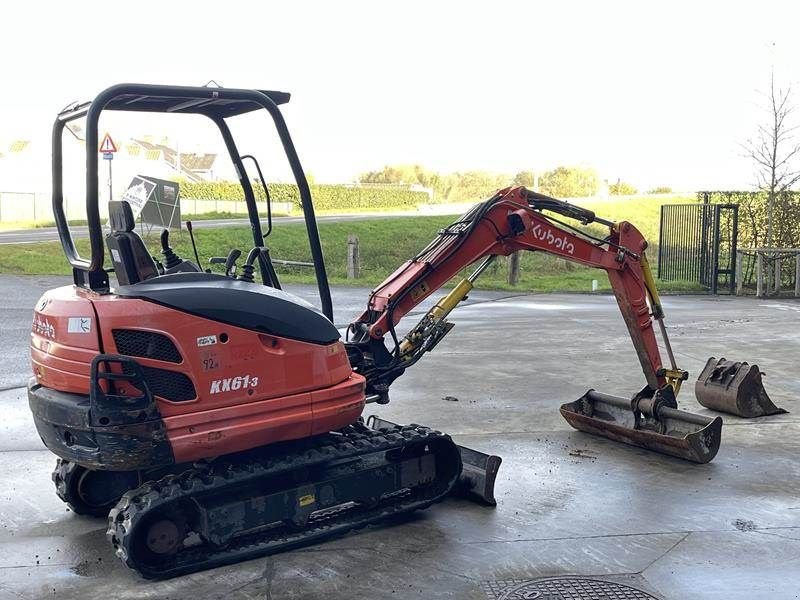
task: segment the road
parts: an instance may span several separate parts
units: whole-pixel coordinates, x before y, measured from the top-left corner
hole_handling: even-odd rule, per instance
[[[42,290],[69,282],[68,278],[0,276],[0,295],[6,300],[4,317],[0,322],[0,415],[0,599],[198,599],[252,600],[263,599],[395,600],[402,598],[481,600],[545,597],[526,582],[541,577],[581,576],[638,587],[663,600],[786,600],[799,598],[800,578],[800,385],[795,361],[800,351],[800,302],[748,298],[670,297],[664,300],[672,339],[680,365],[696,375],[709,354],[758,363],[769,375],[765,383],[772,399],[790,413],[750,421],[725,415],[721,450],[713,463],[697,465],[572,431],[558,414],[558,404],[578,398],[591,386],[610,393],[629,394],[642,387],[642,374],[612,296],[565,295],[505,296],[489,292],[470,294],[470,303],[452,313],[457,326],[432,353],[392,385],[392,403],[367,409],[395,422],[419,422],[451,433],[457,442],[502,455],[495,510],[454,498],[403,520],[297,550],[161,582],[146,582],[122,566],[105,537],[105,520],[75,516],[56,498],[49,475],[55,459],[41,444],[32,423],[23,386],[28,373],[27,347],[32,307]],[[369,295],[366,289],[334,288],[335,322],[346,323]],[[696,405],[689,384],[681,393],[680,408],[707,415],[715,414]],[[314,301],[313,287],[292,285],[291,291]],[[630,593],[613,597],[644,598]]]
[[[0,244],[20,244],[51,241],[57,241],[59,237],[55,227],[44,227],[19,230],[0,231]],[[355,221],[385,218],[389,216],[415,216],[416,213],[402,212],[367,213],[326,215],[316,217],[317,223]],[[249,219],[221,219],[199,220],[193,223],[195,229],[243,226],[249,226]],[[293,223],[300,223],[304,221],[303,217],[297,216],[290,216],[286,217],[273,217],[273,225]],[[84,226],[73,226],[71,229],[73,237],[88,237],[88,228]]]

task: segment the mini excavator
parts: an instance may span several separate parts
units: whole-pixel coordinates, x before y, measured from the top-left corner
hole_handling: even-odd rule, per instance
[[[165,578],[297,547],[426,507],[457,491],[491,505],[500,458],[456,445],[447,434],[419,425],[398,425],[376,417],[362,418],[366,403],[388,403],[390,384],[434,348],[454,327],[448,317],[495,258],[528,249],[605,270],[644,373],[645,386],[629,399],[592,391],[560,408],[564,418],[579,430],[701,463],[711,460],[719,447],[722,420],[679,411],[675,397],[688,374],[676,366],[664,324],[664,314],[646,256],[647,242],[633,224],[602,219],[591,211],[518,186],[500,190],[444,229],[419,254],[401,266],[370,294],[364,312],[349,324],[344,341],[333,323],[332,304],[310,191],[279,106],[289,100],[288,93],[242,89],[121,84],[108,88],[90,102],[68,106],[57,116],[53,131],[53,209],[63,248],[73,270],[74,284],[45,292],[35,307],[31,338],[32,376],[27,393],[40,439],[58,458],[53,477],[58,495],[78,514],[108,516],[108,537],[119,559],[146,578]],[[109,201],[107,225],[100,221],[98,179],[98,121],[102,110],[193,114],[208,117],[219,129],[242,184],[254,242],[238,272],[233,268],[242,251],[233,249],[221,274],[178,256],[169,245],[168,231],[161,235],[162,259],[154,259],[135,229],[135,214],[128,200]],[[260,182],[269,208],[269,190],[264,180],[249,180],[243,161],[257,159],[240,155],[228,125],[231,119],[259,109],[271,115],[298,188],[321,301],[321,310],[283,290],[266,243],[273,226],[270,209],[263,223],[253,186]],[[62,130],[73,120],[86,118],[86,208],[90,254],[84,257],[77,251],[64,210]],[[474,270],[439,301],[404,336],[395,329],[404,316],[472,264]],[[663,365],[655,330],[659,328],[670,362]],[[593,222],[608,231],[602,238],[580,228]],[[112,268],[104,268],[107,246]]]

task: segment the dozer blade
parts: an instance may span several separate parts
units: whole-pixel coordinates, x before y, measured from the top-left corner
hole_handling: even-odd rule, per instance
[[[763,386],[762,373],[757,366],[744,362],[729,361],[724,358],[710,357],[695,385],[695,396],[699,403],[707,408],[740,416],[746,418],[751,418],[788,412],[776,406],[770,399]]]
[[[490,506],[496,506],[497,502],[494,495],[494,487],[497,473],[502,461],[501,457],[494,455],[490,455],[459,445],[458,447],[462,460],[462,472],[454,489],[454,493],[473,499]]]
[[[471,499],[490,506],[496,506],[497,502],[494,495],[494,487],[497,474],[502,461],[501,457],[494,455],[490,455],[462,446],[458,445],[462,463],[462,470],[457,483],[451,493]],[[385,429],[392,429],[398,426],[393,422],[371,415],[366,422],[369,427],[376,430]]]
[[[559,411],[572,427],[581,431],[698,463],[706,463],[713,459],[719,448],[721,438],[722,418],[710,418],[688,412],[657,402],[639,402],[590,390],[585,395],[576,401],[562,405]]]

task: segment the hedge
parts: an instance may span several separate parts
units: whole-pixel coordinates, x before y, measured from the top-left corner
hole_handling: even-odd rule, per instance
[[[738,204],[739,208],[738,223],[738,246],[754,248],[766,246],[767,214],[767,192],[761,191],[706,191],[698,193],[698,201],[707,199],[712,203]],[[800,192],[786,191],[776,195],[773,207],[773,232],[772,247],[800,247]]]
[[[429,202],[428,193],[399,188],[321,184],[310,186],[314,207],[320,210],[382,208],[414,208],[416,205]],[[243,187],[237,182],[220,181],[218,182],[181,182],[180,187],[181,196],[186,199],[244,201]],[[273,202],[290,202],[299,208],[300,204],[298,188],[294,184],[275,183],[267,185]],[[260,184],[254,183],[253,188],[258,201],[266,200]]]

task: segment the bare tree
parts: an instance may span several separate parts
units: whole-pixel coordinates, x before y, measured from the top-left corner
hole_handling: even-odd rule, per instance
[[[790,123],[795,108],[791,101],[792,91],[790,87],[783,89],[776,86],[773,68],[770,75],[770,86],[766,96],[765,108],[770,118],[764,123],[758,126],[757,135],[745,144],[746,153],[757,164],[757,181],[759,189],[767,191],[767,219],[766,246],[771,247],[773,243],[773,215],[777,198],[784,192],[800,180],[800,171],[795,166],[796,159],[800,153],[800,144],[795,135],[797,128]]]

